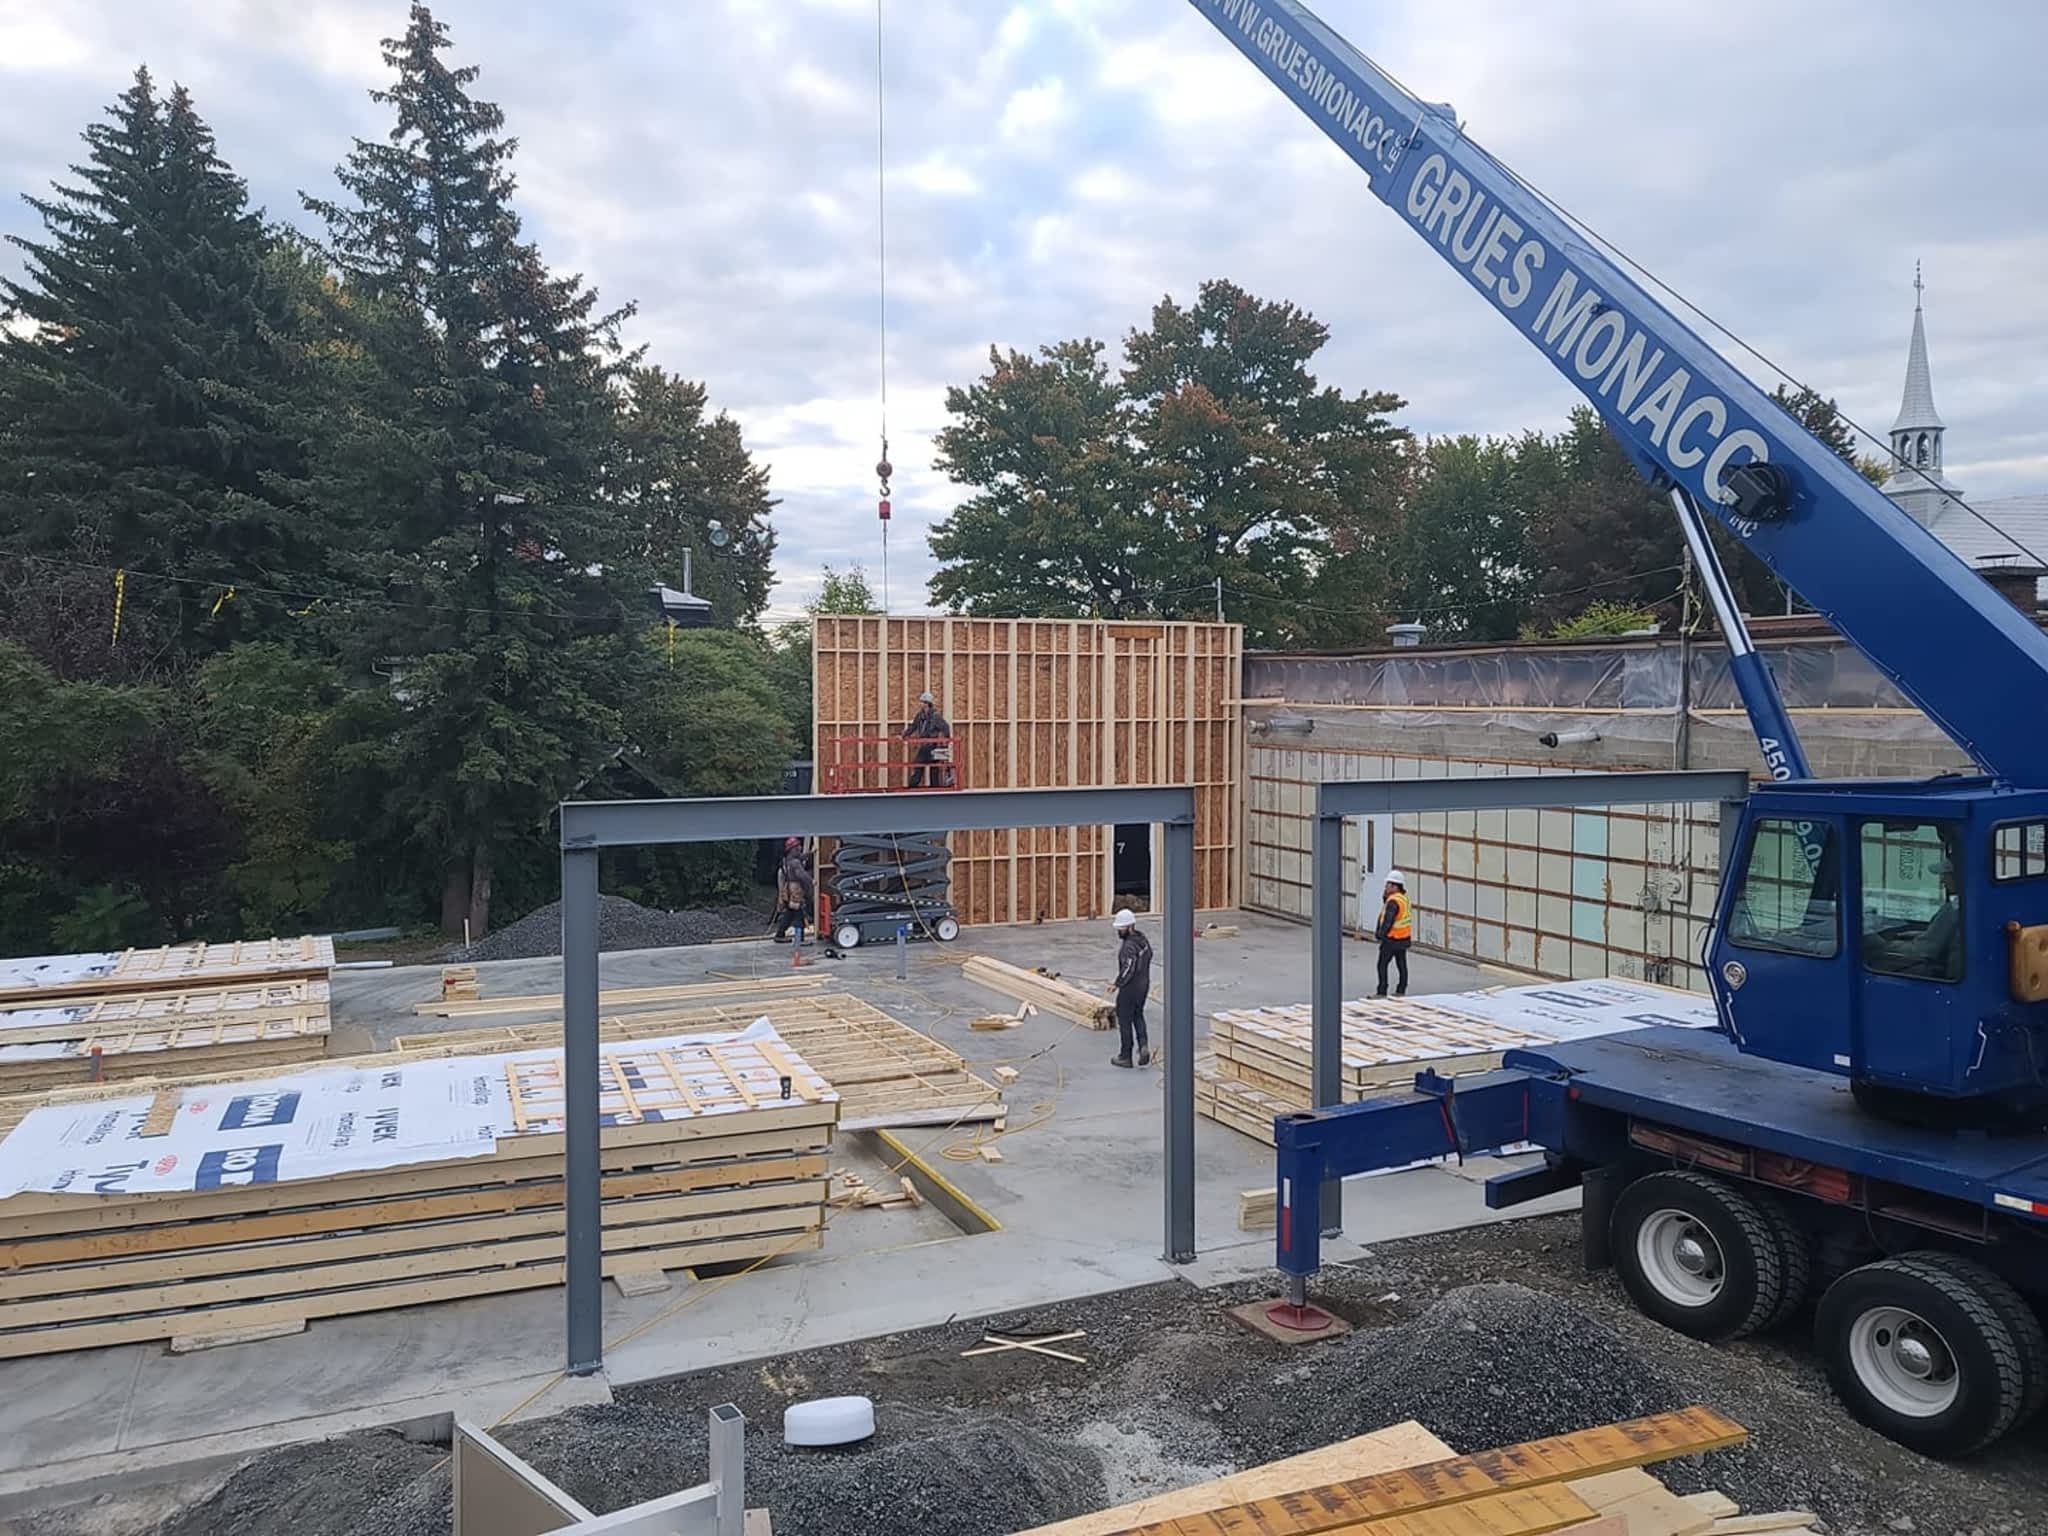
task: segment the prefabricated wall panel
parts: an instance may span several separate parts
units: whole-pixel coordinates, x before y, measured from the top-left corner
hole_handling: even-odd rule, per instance
[[[822,786],[839,737],[894,736],[915,713],[920,692],[932,691],[953,728],[955,771],[962,789],[1193,785],[1196,789],[1197,905],[1210,910],[1237,905],[1240,893],[1242,628],[1225,624],[983,619],[964,617],[819,616],[814,622],[814,754]],[[1109,911],[1113,898],[1112,828],[1067,827],[953,834],[952,897],[964,924],[1095,917]],[[873,777],[848,787],[882,788]]]

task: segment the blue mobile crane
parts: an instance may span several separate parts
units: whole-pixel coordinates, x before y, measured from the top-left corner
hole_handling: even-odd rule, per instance
[[[1580,390],[1652,484],[1668,493],[1729,646],[1733,671],[1772,778],[1745,801],[1706,949],[1719,1032],[1663,1027],[1506,1055],[1500,1071],[1454,1080],[1423,1073],[1411,1094],[1277,1119],[1278,1266],[1298,1311],[1319,1263],[1319,1194],[1327,1179],[1534,1141],[1544,1161],[1488,1181],[1495,1209],[1578,1186],[1588,1262],[1612,1265],[1642,1311],[1693,1337],[1724,1340],[1785,1321],[1816,1296],[1816,1341],[1836,1391],[1856,1416],[1929,1455],[1967,1455],[2029,1420],[2048,1399],[2048,1341],[2037,1309],[2048,1296],[2048,649],[2043,631],[1668,311],[1570,218],[1466,135],[1450,107],[1420,101],[1294,0],[1190,1],[1367,174],[1375,194]],[[1748,639],[1707,534],[1710,514],[1846,637],[1971,756],[1983,775],[1918,782],[1814,782],[1767,667]],[[1733,196],[1713,216],[1747,217]]]

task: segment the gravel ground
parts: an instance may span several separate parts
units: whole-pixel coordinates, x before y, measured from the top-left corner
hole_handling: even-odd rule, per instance
[[[747,1413],[749,1501],[770,1507],[780,1536],[998,1536],[1415,1417],[1459,1449],[1479,1449],[1703,1401],[1750,1428],[1750,1444],[1658,1470],[1681,1493],[1716,1486],[1750,1512],[1810,1507],[1836,1536],[2014,1536],[2048,1530],[2048,1433],[2039,1425],[1967,1465],[1931,1463],[1855,1425],[1831,1398],[1797,1321],[1777,1335],[1726,1346],[1699,1345],[1638,1317],[1609,1276],[1587,1277],[1578,1265],[1576,1217],[1537,1219],[1385,1245],[1360,1264],[1324,1272],[1317,1295],[1358,1329],[1333,1343],[1288,1348],[1248,1333],[1224,1309],[1267,1292],[1254,1284],[1196,1292],[1174,1282],[981,1322],[961,1322],[619,1390],[619,1402],[504,1428],[504,1442],[600,1513],[678,1489],[704,1476],[707,1406],[733,1400]],[[446,1536],[449,1483],[442,1451],[371,1433],[258,1458],[203,1502],[158,1525],[89,1526],[67,1511],[21,1526],[22,1536],[342,1536]],[[780,1443],[781,1414],[791,1400],[863,1392],[878,1402],[878,1436],[845,1452],[792,1451]],[[986,1327],[1018,1333],[1086,1329],[1077,1365],[1020,1353],[961,1359]]]
[[[668,912],[647,908],[618,896],[600,895],[599,938],[601,951],[617,951],[703,944],[722,939],[766,936],[773,920],[764,912],[736,905],[701,911]],[[561,905],[557,902],[545,905],[474,944],[449,949],[443,958],[452,963],[543,958],[561,953]]]

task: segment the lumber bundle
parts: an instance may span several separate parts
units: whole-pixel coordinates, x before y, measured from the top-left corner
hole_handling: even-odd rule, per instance
[[[970,1071],[961,1055],[858,998],[844,993],[778,999],[754,1006],[721,1004],[600,1017],[600,1039],[612,1041],[735,1031],[763,1018],[841,1095],[844,1129],[968,1124],[1001,1119],[1007,1112],[1000,1088]],[[331,1065],[367,1068],[420,1060],[560,1046],[563,1025],[556,1019],[460,1031],[429,1032],[399,1037],[392,1052],[330,1060]],[[0,1099],[0,1136],[34,1108],[118,1098],[153,1080],[113,1088],[89,1085]],[[223,1074],[172,1079],[182,1086],[222,1082]]]
[[[563,1276],[563,1113],[560,1051],[428,1062],[452,1083],[490,1087],[498,1128],[487,1154],[461,1157],[451,1142],[373,1168],[300,1176],[249,1168],[235,1131],[252,1112],[283,1126],[302,1092],[341,1091],[318,1077],[372,1078],[398,1102],[389,1074],[331,1068],[289,1080],[178,1088],[106,1105],[101,1118],[117,1130],[89,1177],[122,1189],[120,1164],[153,1143],[139,1134],[169,1099],[172,1119],[202,1112],[227,1135],[232,1182],[200,1176],[184,1188],[92,1194],[21,1193],[0,1201],[0,1358],[293,1324],[306,1320],[561,1283]],[[766,1258],[820,1246],[837,1099],[792,1047],[765,1030],[742,1036],[619,1043],[603,1055],[602,1220],[605,1273]],[[16,1188],[25,1147],[47,1144],[43,1121],[22,1125],[0,1150],[0,1170]]]
[[[1703,1028],[1713,1023],[1709,1000],[1644,983],[1596,980],[1413,998],[1365,998],[1342,1003],[1339,1087],[1343,1102],[1355,1102],[1408,1086],[1425,1067],[1447,1075],[1493,1070],[1508,1051],[1623,1030],[1651,1023]],[[1211,1059],[1197,1065],[1197,1109],[1206,1117],[1269,1143],[1273,1115],[1308,1109],[1312,1101],[1312,1014],[1309,1004],[1221,1011],[1210,1018]]]
[[[19,958],[0,961],[0,1003],[18,1001],[201,986],[235,981],[328,976],[335,959],[332,941],[324,936],[237,941],[224,944],[197,943],[146,949]]]
[[[1107,1000],[1061,980],[984,955],[974,955],[962,962],[963,976],[1017,1001],[1099,1031],[1115,1028],[1115,1009]]]
[[[222,1072],[242,1072],[315,1060],[325,1052],[330,1017],[328,972],[334,956],[326,938],[302,938],[0,961],[0,1099],[73,1085]]]
[[[1239,1530],[1271,1533],[1370,1532],[1374,1536],[1536,1536],[1559,1530],[1589,1536],[1707,1536],[1729,1500],[1679,1499],[1641,1467],[1651,1463],[1740,1444],[1747,1432],[1711,1409],[1697,1407],[1462,1457],[1417,1423],[1406,1423],[1288,1459],[1109,1510],[1037,1528],[1026,1536],[1206,1536]],[[1740,1527],[1724,1521],[1725,1529],[1797,1530],[1802,1527]]]
[[[440,995],[443,1002],[477,1001],[481,997],[475,965],[443,966],[441,973]]]
[[[60,1000],[43,999],[0,1005],[0,1044],[20,1044],[79,1039],[121,1028],[243,1022],[299,1011],[326,1010],[331,1000],[328,980],[299,978],[167,991],[117,993]]]
[[[734,998],[816,992],[824,983],[816,977],[780,975],[767,977],[609,990],[600,993],[600,1010],[677,1005]],[[482,999],[475,989],[474,967],[462,967],[470,972],[467,992],[449,993],[447,977],[453,968],[444,969],[442,999],[414,1005],[414,1014],[449,1017],[526,1013],[559,1013],[562,1001],[560,992]]]
[[[16,1095],[88,1081],[119,1081],[181,1075],[184,1071],[235,1072],[268,1066],[301,1064],[323,1056],[330,1024],[325,1005],[282,1011],[263,1018],[240,1021],[116,1029],[41,1043],[0,1045],[0,1095]]]
[[[600,1038],[624,1041],[655,1036],[736,1029],[764,1017],[841,1096],[841,1129],[966,1124],[1001,1118],[1006,1112],[1001,1089],[969,1071],[963,1056],[851,994],[827,994],[814,998],[779,998],[752,1008],[729,1004],[600,1018]],[[417,1056],[559,1045],[563,1025],[557,1020],[484,1030],[401,1036],[393,1044],[399,1051]]]

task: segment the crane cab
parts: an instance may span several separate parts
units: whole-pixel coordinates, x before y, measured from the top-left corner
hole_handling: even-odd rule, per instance
[[[1710,982],[1724,1028],[1746,1054],[1848,1076],[1860,1100],[1879,1110],[1980,1109],[1991,1120],[2015,1116],[2034,1124],[2048,1117],[2048,791],[2016,789],[1986,778],[1901,782],[1796,782],[1760,787],[1746,802],[1721,888],[1709,953]]]

